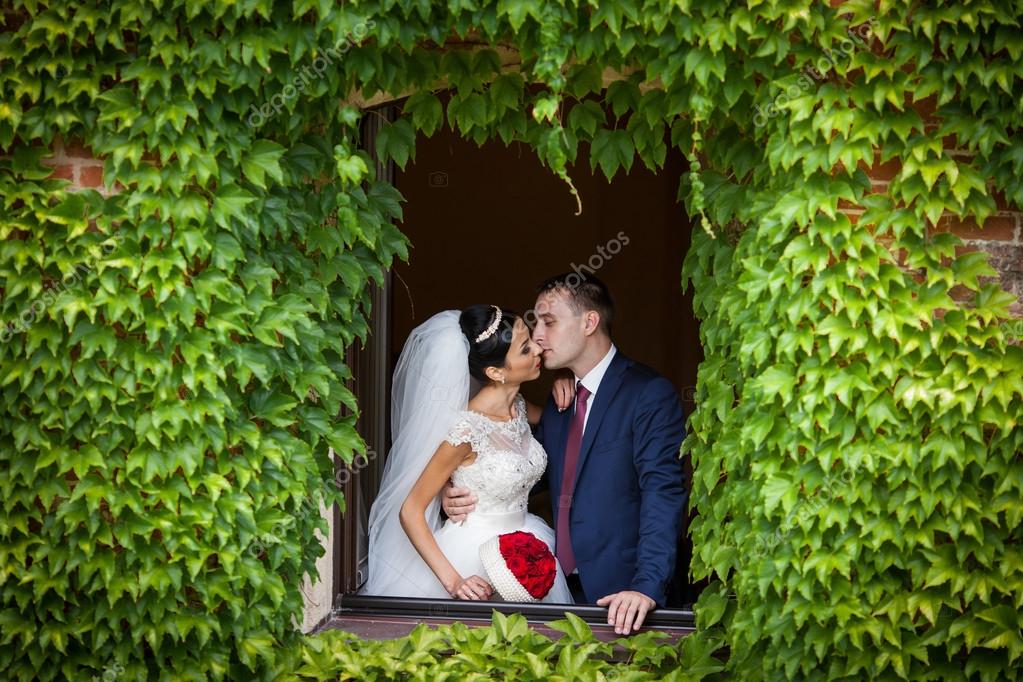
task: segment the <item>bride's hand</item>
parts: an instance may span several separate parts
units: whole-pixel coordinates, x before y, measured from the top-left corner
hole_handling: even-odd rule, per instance
[[[450,595],[454,598],[466,600],[484,600],[488,599],[492,596],[494,589],[486,580],[477,575],[473,575],[459,581],[450,591]]]
[[[552,391],[556,406],[560,413],[572,406],[575,394],[576,387],[574,379],[570,376],[559,376],[555,381],[553,385]]]

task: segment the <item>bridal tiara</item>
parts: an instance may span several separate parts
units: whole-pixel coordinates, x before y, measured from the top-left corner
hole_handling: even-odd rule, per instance
[[[502,311],[498,306],[494,305],[493,307],[496,312],[495,318],[488,328],[475,338],[475,343],[479,343],[493,335],[498,329],[502,316]]]

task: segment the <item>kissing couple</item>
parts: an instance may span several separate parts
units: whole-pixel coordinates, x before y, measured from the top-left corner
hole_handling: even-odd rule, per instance
[[[608,621],[620,635],[638,630],[649,611],[664,604],[673,573],[686,493],[680,449],[684,434],[684,414],[672,383],[652,369],[629,359],[611,341],[614,306],[606,285],[590,273],[570,273],[551,278],[538,286],[533,330],[519,315],[492,304],[437,314],[412,331],[397,362],[392,389],[392,446],[385,464],[380,491],[369,515],[368,576],[362,594],[486,600],[500,596],[547,603],[594,603],[608,608]],[[559,379],[545,408],[528,403],[519,392],[521,385],[540,376],[541,364],[550,370],[571,370],[575,380]],[[555,529],[526,510],[531,491],[549,488]],[[506,588],[511,576],[529,589],[545,581],[541,594]],[[525,540],[534,543],[525,561],[509,555]],[[537,578],[539,565],[548,566],[550,576]],[[448,517],[442,524],[440,507]]]

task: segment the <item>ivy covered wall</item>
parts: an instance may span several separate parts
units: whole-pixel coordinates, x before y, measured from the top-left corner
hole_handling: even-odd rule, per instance
[[[705,354],[685,450],[694,460],[694,575],[713,578],[697,609],[702,634],[736,677],[1016,679],[1020,670],[1023,354],[1018,346],[1020,217],[1023,200],[1023,37],[1014,3],[822,3],[614,2],[252,2],[235,3],[23,3],[6,10],[0,40],[0,310],[1,666],[19,680],[115,672],[129,679],[270,677],[290,661],[302,601],[299,586],[320,553],[318,503],[337,499],[327,447],[349,460],[365,446],[339,407],[358,408],[345,386],[344,347],[366,337],[366,285],[406,251],[398,192],[375,179],[357,134],[366,103],[407,95],[400,119],[383,127],[375,152],[404,166],[415,153],[414,140],[447,124],[469,138],[526,141],[572,191],[565,167],[582,144],[608,177],[638,162],[657,169],[670,143],[688,152],[693,170],[679,189],[687,211],[701,221],[683,276],[694,288]]]

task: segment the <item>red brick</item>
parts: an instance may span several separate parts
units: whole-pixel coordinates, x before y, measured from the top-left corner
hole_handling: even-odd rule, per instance
[[[942,136],[942,146],[946,153],[955,151],[959,151],[959,144],[958,137],[954,134]]]
[[[949,296],[955,301],[959,303],[966,303],[972,300],[973,296],[975,295],[973,291],[965,286],[957,284],[949,290]]]
[[[54,170],[50,177],[52,179],[57,179],[74,180],[74,166],[70,164],[59,164],[54,167]]]
[[[71,158],[77,158],[90,159],[94,158],[92,151],[80,143],[80,141],[59,139],[56,146],[62,149],[64,156]]]
[[[83,187],[98,187],[102,186],[102,174],[103,168],[100,166],[84,166],[80,168],[80,177],[79,184]]]
[[[907,102],[923,119],[925,123],[932,122],[939,120],[934,115],[937,99],[935,95],[932,95],[919,101],[913,102],[911,93],[906,93]]]
[[[873,165],[868,167],[863,161],[859,162],[858,166],[865,171],[872,180],[877,181],[891,181],[901,170],[901,161],[898,159],[892,159],[882,164],[879,155],[876,154]]]
[[[963,239],[974,240],[1001,241],[1012,241],[1015,236],[1015,217],[995,215],[988,217],[981,229],[971,217],[962,220],[950,215],[941,217],[933,232],[951,232]]]
[[[1010,204],[1002,191],[992,189],[991,194],[995,202],[996,208],[999,211],[1011,211],[1019,213],[1023,207],[1015,207]]]

